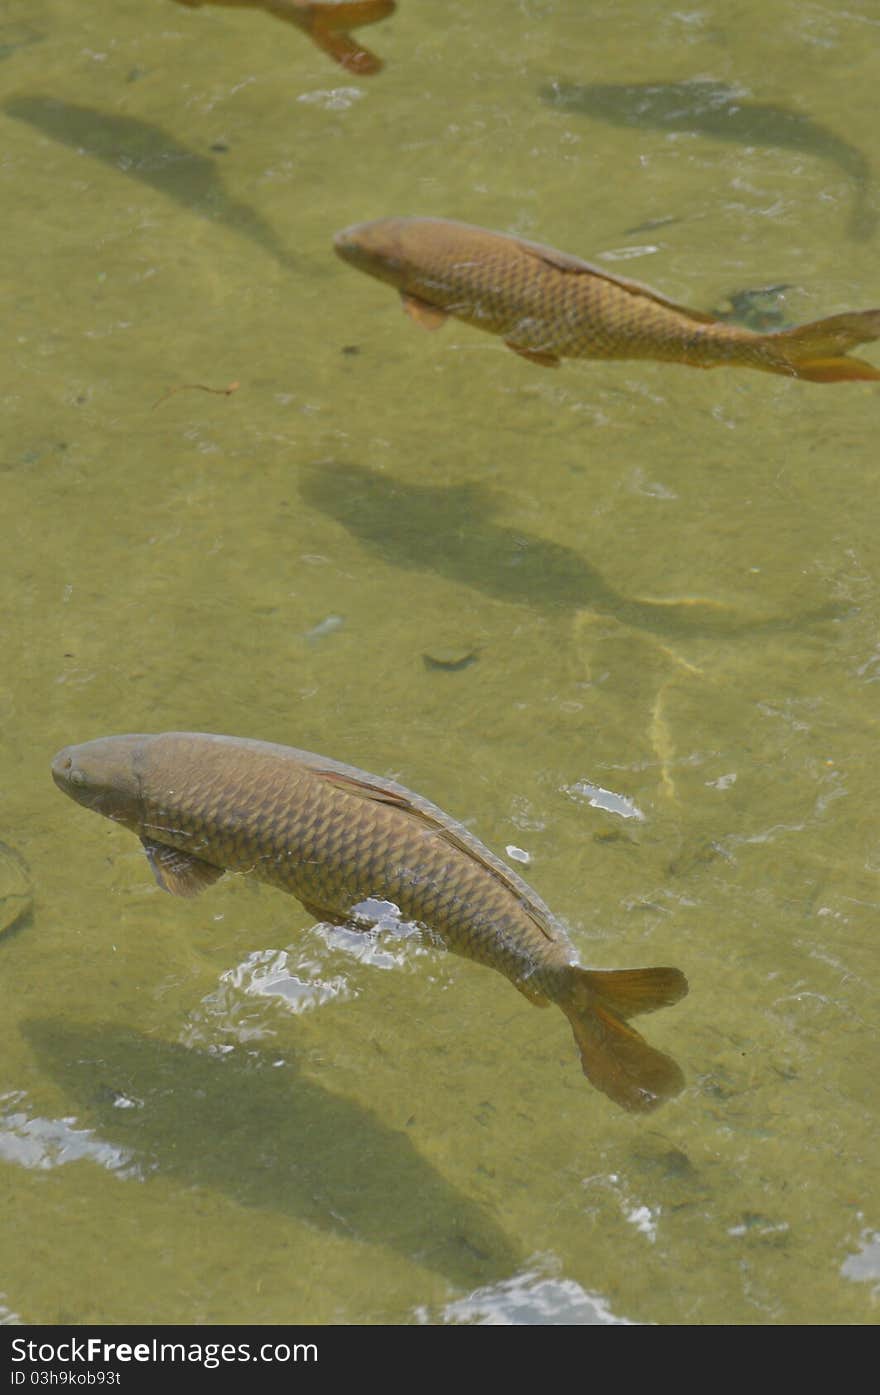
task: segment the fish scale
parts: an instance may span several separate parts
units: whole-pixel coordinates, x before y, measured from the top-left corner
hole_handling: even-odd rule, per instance
[[[417,823],[411,828],[395,806],[370,803],[329,784],[287,759],[268,770],[261,759],[258,776],[228,747],[213,747],[214,770],[193,772],[189,762],[175,758],[183,743],[170,736],[157,739],[143,763],[144,823],[152,836],[209,861],[220,861],[230,872],[254,870],[259,877],[291,893],[331,918],[346,920],[357,902],[373,897],[394,902],[405,918],[439,927],[441,937],[462,953],[494,964],[502,957],[509,975],[519,980],[535,976],[533,943],[540,935],[511,891],[475,875],[471,858]],[[473,918],[490,919],[497,929],[491,945],[470,930]],[[448,889],[460,883],[467,894],[454,898]],[[165,772],[173,763],[176,770],[173,787]]]
[[[626,1019],[675,1002],[687,992],[687,980],[678,969],[592,970],[580,967],[561,924],[526,883],[462,826],[427,800],[392,782],[309,752],[265,742],[200,733],[106,737],[62,750],[52,763],[55,784],[79,803],[120,823],[140,837],[159,886],[175,895],[194,896],[227,871],[251,874],[297,897],[312,916],[361,928],[379,918],[362,904],[374,900],[394,903],[403,919],[417,924],[455,952],[501,972],[533,1003],[556,1003],[570,1020],[587,1078],[625,1109],[648,1110],[680,1090],[684,1080],[676,1063],[647,1044]]]

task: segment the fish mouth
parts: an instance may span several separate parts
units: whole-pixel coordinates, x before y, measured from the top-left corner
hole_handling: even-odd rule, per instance
[[[90,776],[77,759],[77,747],[69,746],[62,749],[51,762],[51,771],[54,782],[60,790],[79,804],[105,814],[111,818],[115,817],[115,802],[112,790],[103,788],[101,783]]]
[[[345,247],[355,240],[360,229],[367,225],[361,223],[354,223],[336,232],[333,238],[334,246],[338,248]]]
[[[382,279],[390,280],[394,285],[405,264],[399,249],[399,241],[394,219],[352,224],[336,233],[333,239],[334,250],[343,260]]]
[[[362,230],[369,225],[361,223],[351,225],[337,232],[333,238],[334,249],[344,260],[355,260],[358,254],[363,254]]]
[[[71,747],[64,747],[53,759],[51,765],[51,772],[54,781],[59,788],[66,792],[73,786],[80,787],[85,784],[85,775],[75,764]]]

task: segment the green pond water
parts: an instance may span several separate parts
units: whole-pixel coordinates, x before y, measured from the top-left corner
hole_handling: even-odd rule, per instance
[[[300,32],[254,10],[186,9],[165,0],[7,0],[0,23],[0,187],[5,338],[0,453],[3,666],[0,672],[0,1169],[0,1303],[6,1322],[866,1324],[880,1313],[877,996],[880,835],[876,813],[880,605],[877,482],[878,387],[645,363],[571,363],[549,372],[456,320],[430,335],[402,316],[396,294],[335,258],[331,235],[349,222],[395,214],[448,216],[551,243],[704,309],[771,304],[787,324],[879,304],[876,131],[880,21],[870,0],[709,0],[685,11],[668,0],[400,0],[396,15],[358,35],[386,64],[374,78],[346,74]],[[400,780],[446,809],[525,875],[567,925],[582,962],[600,967],[676,964],[689,975],[690,996],[643,1022],[646,1036],[683,1065],[686,1091],[648,1118],[625,1115],[585,1082],[563,1014],[537,1011],[499,975],[388,932],[369,937],[314,924],[293,898],[234,877],[188,902],[161,893],[133,836],[62,798],[48,772],[58,747],[114,732],[217,731],[298,745]]]

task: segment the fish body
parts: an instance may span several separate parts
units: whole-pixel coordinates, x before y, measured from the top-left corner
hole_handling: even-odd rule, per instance
[[[140,837],[160,887],[177,895],[193,896],[228,871],[250,874],[296,896],[315,919],[364,926],[363,902],[393,902],[404,920],[417,923],[454,952],[500,971],[534,1004],[556,1003],[570,1020],[588,1079],[625,1108],[645,1111],[678,1091],[684,1082],[675,1062],[650,1047],[625,1019],[676,1001],[687,992],[687,981],[677,968],[595,971],[578,967],[566,932],[535,892],[475,837],[430,802],[395,783],[312,753],[261,741],[197,733],[113,736],[63,749],[52,763],[55,784],[78,802],[124,825]]]
[[[533,362],[554,367],[564,358],[659,360],[698,367],[741,366],[823,382],[850,379],[880,379],[880,370],[864,360],[845,357],[852,345],[880,337],[880,309],[844,314],[782,331],[761,334],[674,303],[652,289],[547,246],[451,220],[427,218],[392,218],[350,226],[336,235],[333,246],[342,259],[397,288],[410,315],[429,329],[439,327],[449,315],[502,337],[509,348]]]
[[[259,8],[284,21],[295,25],[308,34],[314,43],[348,71],[362,75],[374,74],[382,68],[382,60],[353,39],[348,30],[376,22],[389,16],[396,8],[396,0],[338,0],[334,3],[313,3],[309,0],[176,0],[180,4],[194,9],[207,3],[235,8]]]

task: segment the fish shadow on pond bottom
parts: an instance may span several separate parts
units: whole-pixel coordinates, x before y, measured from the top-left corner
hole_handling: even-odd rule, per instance
[[[493,522],[492,492],[478,483],[453,486],[413,485],[358,465],[329,462],[305,468],[299,488],[305,503],[333,518],[385,561],[402,568],[432,571],[504,601],[555,613],[590,611],[661,637],[732,637],[790,630],[808,622],[840,618],[842,608],[831,605],[796,615],[747,618],[731,607],[708,600],[659,601],[630,598],[615,590],[585,557],[562,544]]]
[[[618,127],[696,135],[742,146],[795,151],[825,160],[848,178],[854,194],[848,232],[860,241],[872,237],[877,227],[877,214],[871,203],[871,166],[862,151],[811,117],[778,104],[754,101],[742,90],[714,80],[700,78],[678,82],[622,84],[549,82],[539,90],[540,99],[551,107],[598,119]]]
[[[221,1190],[238,1204],[282,1213],[357,1242],[390,1247],[412,1262],[441,1273],[456,1286],[469,1288],[511,1276],[524,1261],[486,1209],[450,1184],[422,1156],[404,1131],[387,1126],[375,1113],[300,1074],[287,1056],[285,1069],[277,1068],[278,1048],[265,1055],[249,1044],[246,1057],[236,1051],[219,1057],[111,1025],[71,1025],[56,1019],[31,1019],[21,1028],[40,1064],[76,1105],[78,1124],[96,1130],[102,1139],[126,1150],[146,1175],[177,1176],[190,1186]]]
[[[59,143],[99,160],[118,172],[151,187],[207,221],[216,222],[249,239],[271,255],[287,270],[303,270],[303,260],[288,252],[269,224],[248,205],[235,200],[227,191],[217,161],[180,144],[172,135],[144,120],[66,102],[43,94],[6,98],[0,105],[7,115],[26,122]]]

